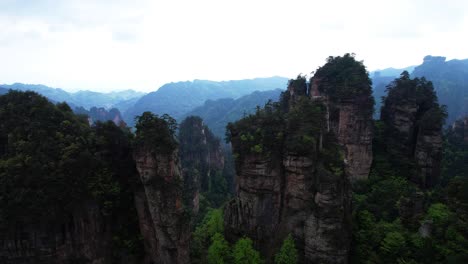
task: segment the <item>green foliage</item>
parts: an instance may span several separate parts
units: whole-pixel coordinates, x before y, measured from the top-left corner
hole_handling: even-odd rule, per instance
[[[296,249],[294,240],[291,234],[289,234],[283,242],[283,244],[280,250],[275,256],[275,263],[278,264],[296,264],[298,261],[298,254],[297,249]]]
[[[300,98],[292,108],[286,115],[287,123],[287,127],[284,133],[288,135],[285,144],[285,148],[289,151],[297,153],[301,155],[306,155],[318,151],[320,136],[325,130],[324,125],[325,125],[324,114],[325,113],[323,105],[318,103],[313,102],[307,98]]]
[[[220,264],[229,263],[230,253],[230,249],[229,245],[222,235],[220,233],[216,233],[212,238],[212,243],[208,249],[208,254],[207,259],[209,264]]]
[[[224,161],[215,159],[222,159],[223,155],[220,141],[203,122],[202,118],[195,116],[189,116],[180,123],[178,139],[179,139],[179,152],[185,179],[193,180],[188,182],[192,187],[199,184],[201,192],[211,207],[216,208],[222,205],[228,199],[229,195],[228,183],[227,179],[229,171],[222,170],[221,165],[216,164]]]
[[[62,105],[54,105],[38,94],[31,92],[23,92],[11,91],[0,98],[0,208],[2,208],[2,218],[6,221],[12,223],[19,221],[29,221],[43,217],[52,218],[64,213],[65,208],[70,208],[89,193],[85,183],[94,173],[89,165],[94,163],[93,159],[92,132],[86,121],[75,116],[70,109]]]
[[[467,195],[468,185],[465,177],[456,175],[468,175],[463,166],[459,168],[452,167],[460,163],[451,161],[463,160],[463,154],[457,158],[459,154],[466,150],[463,144],[452,145],[449,139],[444,144],[449,147],[445,152],[448,156],[444,158],[444,180],[441,185],[431,189],[422,190],[415,184],[409,181],[407,175],[413,172],[406,167],[401,167],[402,162],[391,158],[394,153],[398,153],[402,150],[395,149],[395,145],[386,144],[385,138],[386,124],[377,121],[375,128],[373,149],[374,159],[369,180],[353,184],[353,222],[352,263],[463,263],[467,256],[468,241],[467,237],[468,225],[467,221],[468,203]],[[426,232],[419,231],[423,226]]]
[[[368,114],[371,115],[374,104],[374,100],[372,96],[372,90],[371,86],[372,82],[369,77],[363,62],[356,61],[353,54],[348,53],[343,56],[329,57],[326,64],[318,69],[312,79],[318,81],[318,88],[320,92],[325,94],[333,101],[339,101],[358,98],[361,98],[354,103],[361,103],[364,109],[372,109]]]
[[[244,158],[247,154],[261,154],[270,155],[280,150],[282,145],[282,138],[278,138],[278,134],[283,133],[284,121],[284,117],[281,113],[278,103],[268,102],[263,109],[259,109],[254,115],[250,115],[234,123],[229,123],[227,127],[227,135],[226,139],[229,141],[239,142],[239,144],[234,144],[240,148],[236,151],[239,155],[241,159],[237,159],[238,162]]]
[[[406,242],[405,238],[401,233],[396,231],[392,231],[392,232],[387,233],[384,239],[382,240],[381,245],[381,251],[390,256],[393,258],[396,258],[402,254],[405,249],[406,251]]]
[[[226,139],[231,142],[235,149],[236,165],[239,170],[241,165],[247,155],[261,155],[266,158],[273,158],[278,156],[281,152],[286,151],[301,155],[317,158],[318,157],[324,161],[327,169],[331,170],[337,175],[343,174],[343,159],[340,147],[336,144],[337,140],[332,134],[326,132],[325,112],[325,108],[322,103],[310,100],[304,92],[304,96],[300,96],[293,102],[284,102],[276,103],[268,102],[264,108],[258,108],[255,114],[247,116],[235,123],[230,123],[227,127],[227,132]],[[299,76],[298,79],[289,81],[291,86],[298,86],[300,90],[305,87],[305,77]],[[283,93],[282,99],[286,98]]]
[[[444,226],[448,225],[451,220],[452,216],[452,214],[449,209],[445,204],[440,203],[436,203],[431,205],[427,211],[427,213],[426,218],[433,221],[436,226]]]
[[[417,111],[415,116],[415,120],[419,120],[419,126],[428,129],[440,129],[444,123],[447,116],[446,107],[439,106],[437,98],[432,82],[426,80],[424,77],[411,79],[408,72],[404,71],[399,78],[396,79],[387,86],[387,96],[383,98],[383,106],[381,112],[381,118],[385,123],[393,113],[394,106],[408,104],[417,106]]]
[[[14,227],[19,229],[35,223],[51,223],[55,226],[65,225],[71,221],[76,209],[91,203],[97,205],[104,220],[113,219],[109,228],[113,238],[113,252],[121,252],[141,256],[143,246],[139,234],[138,221],[131,188],[136,172],[131,150],[132,136],[128,129],[118,127],[111,122],[103,123],[98,122],[91,128],[86,119],[75,115],[65,103],[55,105],[36,93],[12,91],[0,98],[0,228]]]
[[[192,258],[195,262],[198,261],[202,263],[206,255],[206,251],[213,240],[216,234],[223,234],[224,230],[224,226],[223,213],[221,209],[210,209],[200,225],[196,227],[195,231],[193,232],[192,239],[191,254]]]
[[[466,95],[468,80],[468,65],[466,60],[461,61],[457,60],[445,61],[445,57],[426,56],[422,65],[416,67],[411,74],[414,77],[425,77],[433,83],[441,104],[448,106],[448,124],[452,124],[456,119],[465,115],[468,113],[468,99]]]
[[[298,75],[296,79],[290,79],[288,82],[288,88],[293,90],[295,95],[302,96],[300,95],[305,95],[307,94],[307,90],[306,77],[301,75]]]
[[[254,249],[252,240],[249,238],[242,238],[238,240],[234,246],[233,253],[233,263],[236,264],[256,264],[263,263],[263,261],[260,256],[259,252]]]
[[[150,148],[150,150],[155,151],[161,153],[168,154],[172,152],[177,147],[177,143],[175,139],[175,132],[177,128],[177,124],[175,120],[171,117],[169,115],[165,114],[160,117],[150,112],[144,112],[142,115],[135,118],[136,122],[135,126],[136,132],[135,144],[137,148]]]

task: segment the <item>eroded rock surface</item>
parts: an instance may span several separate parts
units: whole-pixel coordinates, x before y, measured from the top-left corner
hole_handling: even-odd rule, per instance
[[[156,248],[156,252],[151,253],[155,263],[190,263],[189,252],[190,228],[190,218],[187,210],[191,210],[184,207],[183,179],[180,168],[177,150],[174,150],[170,155],[164,154],[160,154],[147,150],[140,149],[134,155],[138,172],[143,186],[149,213],[152,223],[152,228],[147,223],[148,216],[146,212],[145,206],[138,206],[140,218],[140,225],[150,233],[154,232],[154,237],[149,235],[147,248]]]

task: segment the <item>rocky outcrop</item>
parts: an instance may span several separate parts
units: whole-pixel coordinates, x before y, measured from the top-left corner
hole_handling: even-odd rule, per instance
[[[424,187],[429,187],[433,186],[438,182],[440,175],[441,171],[442,151],[442,144],[443,144],[441,128],[435,129],[427,129],[421,128],[417,135],[416,143],[414,153],[414,158],[419,172],[417,177],[412,178],[412,181]]]
[[[354,60],[352,55],[346,54],[342,57],[329,58],[328,63],[318,69],[315,74],[311,79],[311,85],[309,96],[312,100],[321,101],[326,105],[327,109],[326,117],[328,130],[333,132],[344,149],[346,173],[351,181],[367,179],[373,159],[372,151],[373,123],[372,117],[374,102],[372,95],[371,82],[363,64]]]
[[[437,98],[434,91],[432,84],[424,79],[410,79],[408,73],[404,72],[401,77],[393,82],[390,87],[381,112],[381,119],[385,125],[385,139],[388,151],[392,156],[395,161],[405,168],[406,173],[410,172],[409,179],[423,188],[427,188],[435,185],[439,179],[441,167],[442,153],[442,127],[445,117],[444,112],[437,102]]]
[[[201,118],[196,116],[190,116],[183,120],[179,128],[179,142],[180,156],[184,177],[187,181],[187,188],[196,188],[203,192],[208,191],[211,179],[211,178],[215,173],[223,170],[224,166],[224,154],[219,139],[215,137],[208,127],[206,126]]]
[[[349,181],[343,160],[339,158],[343,153],[334,134],[327,132],[322,103],[296,98],[292,103],[298,102],[296,106],[288,107],[289,111],[284,119],[273,115],[270,120],[262,112],[229,126],[232,147],[236,157],[236,197],[227,204],[225,210],[225,235],[228,240],[233,241],[243,236],[251,237],[268,262],[278,250],[284,238],[290,233],[294,238],[298,249],[301,263],[347,263],[350,243],[350,216],[351,210]],[[284,120],[285,124],[273,124],[278,120]],[[269,134],[275,135],[273,139],[268,139]],[[264,110],[268,113],[275,110]]]
[[[353,100],[346,102],[341,102],[337,104],[331,103],[328,108],[338,112],[337,116],[330,115],[330,126],[334,131],[338,138],[339,143],[343,146],[345,155],[346,173],[350,178],[351,181],[368,179],[373,157],[372,152],[373,125],[372,120],[372,116],[365,112],[369,113],[369,109],[364,109]]]
[[[151,214],[149,210],[148,201],[146,195],[145,190],[142,184],[136,188],[135,194],[134,192],[135,205],[138,216],[138,220],[140,229],[140,233],[143,238],[144,249],[146,254],[143,263],[154,263],[159,260],[158,250],[158,242]]]
[[[285,170],[286,181],[285,196],[285,211],[283,217],[287,230],[291,230],[295,238],[300,242],[299,247],[304,249],[304,263],[347,263],[350,238],[350,191],[347,180],[344,174],[337,175],[327,170],[311,158],[296,156],[290,153],[284,158],[283,163]]]
[[[67,221],[59,222],[41,222],[39,218],[35,224],[24,225],[17,223],[15,228],[7,230],[0,231],[0,263],[11,264],[48,263],[48,264],[75,263],[103,264],[112,263],[112,250],[111,246],[112,242],[111,224],[101,214],[99,207],[93,202],[87,202],[81,206],[77,207],[72,214],[65,218]]]
[[[453,140],[458,142],[462,142],[466,144],[468,144],[468,116],[464,118],[456,121],[455,121],[449,129],[449,132]]]
[[[233,241],[245,235],[253,239],[262,252],[267,258],[271,257],[276,253],[284,238],[291,232],[295,240],[300,253],[301,263],[347,263],[350,238],[350,202],[348,182],[344,174],[336,175],[325,169],[319,160],[307,156],[303,156],[292,153],[285,153],[280,156],[266,158],[259,155],[251,155],[245,158],[238,170],[237,179],[237,197],[226,206],[225,213],[225,232],[227,239]],[[237,145],[233,145],[235,152]]]
[[[367,179],[372,161],[372,142],[373,132],[372,111],[374,103],[369,78],[362,63],[355,61],[353,55],[347,54],[343,57],[330,57],[325,66],[319,68],[309,84],[303,76],[289,82],[287,91],[283,94],[278,105],[269,105],[255,114],[228,126],[234,155],[236,156],[236,190],[237,196],[225,208],[225,231],[227,239],[232,241],[244,235],[250,236],[269,262],[289,232],[293,235],[299,252],[300,263],[348,263],[348,259],[351,237],[351,194],[350,183],[356,180]]]
[[[146,239],[146,249],[156,250],[150,254],[154,263],[190,263],[189,254],[190,226],[190,208],[185,208],[184,198],[189,199],[196,199],[198,196],[191,193],[184,193],[184,180],[182,176],[177,149],[173,150],[171,154],[161,154],[141,147],[134,155],[138,172],[143,186],[146,200],[140,195],[139,199],[135,199],[140,202],[137,207],[140,218],[140,225]]]

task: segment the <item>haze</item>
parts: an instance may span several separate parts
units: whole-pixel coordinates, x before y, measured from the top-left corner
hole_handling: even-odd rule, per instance
[[[198,79],[221,80],[240,79],[278,75],[292,78],[301,73],[307,74],[316,69],[329,56],[353,52],[357,54],[357,58],[364,61],[369,70],[391,67],[404,67],[421,63],[424,56],[429,54],[461,59],[468,57],[468,30],[468,1],[437,1],[433,0],[399,1],[224,1],[184,1],[104,0],[100,1],[86,0],[34,0],[0,0],[0,83],[39,83],[72,91],[80,89],[103,91],[130,89],[152,91],[167,82]]]

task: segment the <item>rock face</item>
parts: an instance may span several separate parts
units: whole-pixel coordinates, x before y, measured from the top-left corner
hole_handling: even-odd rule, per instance
[[[372,112],[373,114],[374,100],[372,96],[371,82],[363,64],[360,62],[355,61],[353,57],[348,54],[343,57],[334,58],[330,58],[327,64],[317,70],[316,74],[311,79],[311,85],[309,96],[312,100],[321,101],[326,105],[327,128],[337,136],[339,143],[343,146],[345,154],[345,167],[346,173],[351,181],[367,179],[373,159],[372,149],[373,127]]]
[[[228,240],[234,241],[244,235],[252,238],[265,256],[270,257],[275,253],[288,233],[292,233],[299,249],[301,262],[306,263],[347,263],[347,259],[350,239],[350,202],[348,182],[344,174],[336,175],[323,168],[322,164],[316,159],[291,153],[284,153],[280,156],[264,157],[257,155],[248,155],[237,169],[237,197],[226,206],[225,213],[225,232]],[[234,152],[237,146],[233,144]]]
[[[179,141],[180,157],[183,170],[184,176],[188,184],[187,188],[195,188],[203,192],[208,190],[211,178],[216,172],[224,170],[224,154],[219,139],[215,137],[208,127],[204,124],[202,118],[195,116],[189,116],[180,124],[179,133]]]
[[[351,181],[368,179],[373,157],[372,152],[372,141],[373,135],[372,129],[373,125],[371,116],[365,113],[366,109],[364,110],[354,101],[342,102],[335,104],[330,102],[328,107],[331,111],[336,113],[329,116],[330,126],[338,137],[339,143],[344,147],[345,155],[346,172]]]
[[[189,252],[190,228],[190,219],[188,209],[184,207],[184,180],[182,176],[177,149],[174,150],[170,155],[164,154],[159,154],[149,150],[139,149],[134,155],[138,172],[142,183],[146,200],[141,196],[135,200],[140,201],[137,207],[140,218],[140,226],[145,237],[147,249],[156,250],[151,253],[154,263],[190,263]],[[188,200],[199,196],[189,194]]]
[[[405,72],[400,79],[395,80],[390,87],[388,95],[385,100],[381,113],[381,119],[385,125],[387,147],[396,160],[400,160],[401,166],[408,166],[407,171],[415,170],[413,174],[409,176],[411,181],[423,188],[434,186],[437,182],[440,176],[442,153],[442,127],[444,119],[443,111],[438,105],[436,96],[431,83],[423,79],[410,79],[408,73]]]
[[[295,94],[286,91],[282,98],[286,103],[282,101],[274,109],[266,107],[255,115],[239,121],[235,124],[229,126],[231,143],[236,160],[236,197],[227,204],[225,211],[225,232],[227,240],[234,241],[243,236],[251,237],[269,263],[273,261],[273,257],[280,247],[283,240],[288,234],[292,234],[299,252],[300,263],[347,263],[351,236],[351,214],[350,171],[343,158],[347,150],[338,139],[331,126],[336,125],[330,117],[329,105],[316,98],[312,100],[305,94],[299,95],[307,85],[299,76],[298,80],[292,80],[289,87],[294,86]],[[347,116],[342,115],[341,124],[355,120],[351,113]],[[352,140],[342,135],[343,143]],[[279,109],[288,109],[282,116]]]
[[[68,217],[66,222],[60,223],[42,223],[38,221],[34,226],[22,226],[19,222],[15,230],[2,230],[0,233],[0,263],[13,264],[46,263],[54,264],[69,263],[80,263],[101,264],[112,263],[112,252],[111,248],[112,238],[110,223],[103,218],[98,206],[92,202],[88,202],[76,209],[73,214]]]
[[[468,116],[464,118],[456,121],[457,122],[454,122],[450,128],[450,131],[452,135],[453,138],[454,136],[456,140],[461,142],[468,143]]]
[[[373,101],[370,80],[362,63],[355,61],[352,55],[347,54],[343,57],[330,57],[325,65],[319,69],[308,84],[303,76],[289,82],[288,89],[282,96],[278,105],[267,105],[255,115],[248,117],[228,126],[234,155],[237,156],[236,165],[237,176],[236,183],[236,197],[225,208],[225,231],[227,239],[233,241],[242,236],[246,235],[253,239],[256,245],[270,262],[288,233],[292,234],[299,252],[300,263],[348,263],[348,259],[351,237],[351,181],[368,178],[372,159],[372,117]]]

